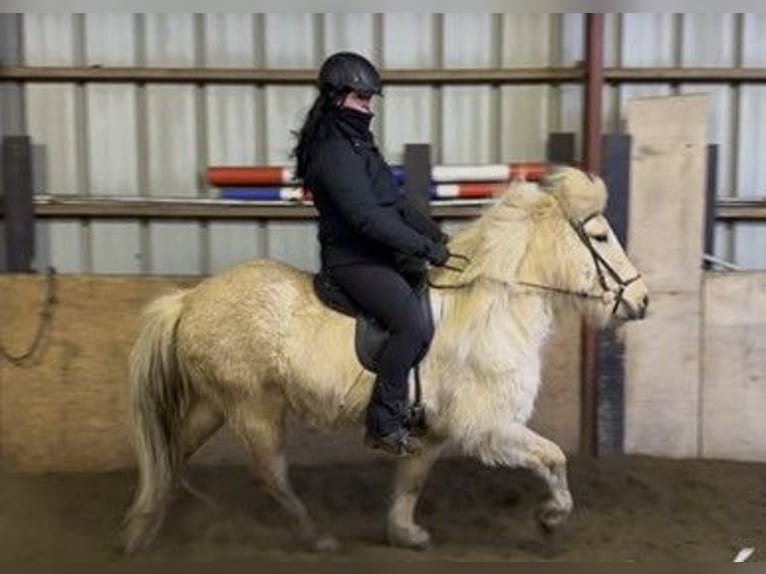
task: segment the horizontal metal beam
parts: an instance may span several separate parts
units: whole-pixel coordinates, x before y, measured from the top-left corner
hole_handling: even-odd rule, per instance
[[[265,202],[210,199],[126,198],[88,196],[35,196],[34,211],[36,217],[48,219],[80,219],[84,218],[113,219],[230,219],[316,219],[316,211],[312,203],[286,202]],[[450,202],[432,204],[432,214],[438,218],[469,218],[477,216],[484,206],[476,202],[468,202],[457,204],[451,199]],[[0,202],[0,216],[5,212]]]
[[[715,211],[714,215],[716,222],[759,221],[766,221],[766,199],[742,200],[744,199],[723,199],[716,202]]]
[[[725,68],[703,67],[684,68],[678,67],[650,68],[605,68],[604,73],[604,80],[612,84],[623,83],[761,83],[766,82],[766,68]]]
[[[0,81],[39,82],[106,82],[235,83],[268,84],[314,84],[317,72],[313,69],[201,68],[141,68],[92,66],[88,67],[10,67],[0,68]],[[580,80],[583,74],[579,68],[558,68],[466,69],[393,69],[381,71],[382,81],[387,84],[440,84],[507,83],[521,82],[526,83],[570,82]]]
[[[72,196],[35,196],[34,210],[36,217],[52,219],[81,218],[154,219],[312,219],[316,217],[316,211],[311,203],[286,202],[265,202],[186,198],[182,199],[135,197]],[[719,199],[715,207],[715,221],[720,222],[753,221],[766,221],[766,199],[749,200],[731,199]],[[439,219],[463,219],[477,217],[485,205],[479,201],[444,200],[433,202],[431,208],[432,215]],[[0,216],[5,212],[0,202]]]
[[[209,68],[111,67],[91,66],[85,67],[0,67],[0,81],[31,82],[78,82],[189,83],[288,84],[309,85],[315,82],[316,70],[308,69]],[[584,81],[584,74],[582,67],[541,67],[537,68],[485,68],[433,69],[390,69],[380,71],[385,84],[423,85],[462,84],[549,83]],[[766,68],[663,67],[659,68],[604,68],[604,82],[613,83],[761,83],[766,82]]]

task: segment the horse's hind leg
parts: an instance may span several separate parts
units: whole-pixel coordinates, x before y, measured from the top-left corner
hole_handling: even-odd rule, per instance
[[[429,547],[431,539],[428,531],[417,524],[414,519],[414,514],[418,499],[431,468],[442,452],[442,443],[424,442],[424,447],[419,456],[403,459],[399,462],[395,479],[393,496],[388,518],[388,537],[391,544],[408,548],[423,549]]]
[[[185,459],[189,459],[223,424],[223,418],[219,413],[212,409],[209,404],[201,399],[196,399],[192,404],[185,418],[182,434],[182,446]]]
[[[337,549],[337,542],[333,537],[319,534],[315,525],[304,505],[294,492],[289,481],[287,461],[283,449],[284,427],[283,413],[266,415],[256,409],[246,410],[232,420],[235,430],[242,438],[250,455],[254,474],[268,494],[272,496],[289,516],[299,540],[315,551],[331,551]]]
[[[136,550],[147,545],[155,538],[163,523],[168,510],[176,493],[175,487],[179,484],[209,505],[215,506],[206,496],[198,492],[185,481],[179,477],[180,481],[172,480],[167,482],[165,486],[138,508],[134,508],[127,516],[123,535],[125,539],[126,552],[131,553]],[[222,417],[212,410],[207,403],[195,397],[184,419],[180,432],[179,441],[185,461],[222,425]]]
[[[538,520],[542,528],[547,532],[551,532],[564,523],[571,513],[573,506],[572,497],[568,487],[566,472],[566,457],[559,447],[551,441],[537,434],[521,424],[515,423],[493,434],[482,443],[477,454],[485,463],[527,468],[544,481],[549,488],[549,498],[542,503],[538,515]]]

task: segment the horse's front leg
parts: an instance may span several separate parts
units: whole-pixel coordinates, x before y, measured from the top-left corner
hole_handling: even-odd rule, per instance
[[[479,445],[477,455],[486,464],[501,464],[506,466],[527,468],[544,481],[549,489],[549,498],[542,503],[537,516],[540,526],[547,532],[551,532],[564,523],[573,510],[573,501],[568,486],[566,471],[566,458],[559,446],[519,423],[513,423],[493,432]]]
[[[421,453],[415,457],[400,459],[395,478],[393,495],[388,517],[388,537],[391,544],[404,547],[418,549],[424,549],[430,546],[431,538],[429,532],[415,522],[414,515],[418,499],[431,468],[442,452],[444,443],[425,440]]]

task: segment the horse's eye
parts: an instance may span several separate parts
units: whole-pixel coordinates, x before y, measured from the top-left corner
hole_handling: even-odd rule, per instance
[[[596,234],[591,236],[593,240],[600,243],[604,243],[608,242],[608,236],[607,232],[602,234]]]

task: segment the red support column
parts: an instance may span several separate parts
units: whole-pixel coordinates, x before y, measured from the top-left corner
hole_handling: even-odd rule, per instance
[[[585,87],[583,161],[584,170],[600,174],[602,151],[602,114],[603,66],[604,14],[587,13],[585,24]],[[597,354],[598,344],[596,331],[583,323],[582,330],[582,384],[581,407],[581,452],[586,455],[596,455],[598,447],[598,413]]]

